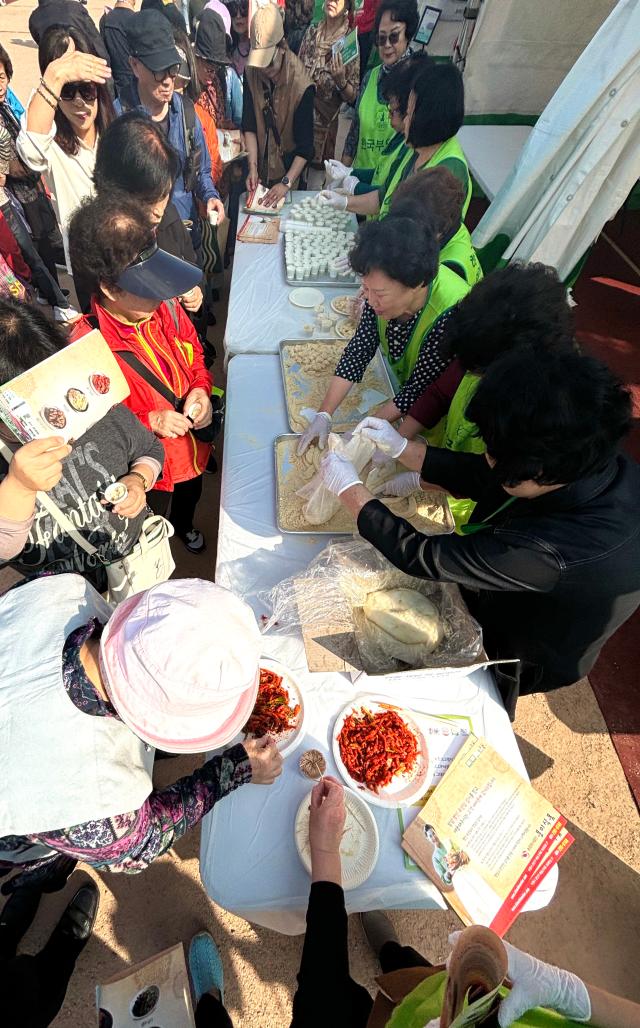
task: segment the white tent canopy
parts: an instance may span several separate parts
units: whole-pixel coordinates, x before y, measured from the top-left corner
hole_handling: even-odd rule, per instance
[[[494,256],[502,261],[541,261],[556,268],[560,277],[565,280],[609,219],[619,210],[640,175],[640,0],[620,0],[557,89],[533,129],[517,162],[472,236],[478,251],[492,244]],[[580,0],[572,5],[575,19],[583,13]],[[547,4],[527,5],[537,10]],[[491,10],[491,1],[484,8]]]

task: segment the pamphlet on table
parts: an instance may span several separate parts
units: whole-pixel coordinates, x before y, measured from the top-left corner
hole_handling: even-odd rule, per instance
[[[270,190],[261,184],[255,188],[247,193],[245,204],[245,210],[251,212],[257,212],[263,215],[275,216],[282,208],[286,202],[291,202],[290,193],[287,193],[287,197],[284,197],[276,203],[275,207],[265,207],[264,200]]]
[[[94,330],[0,387],[0,417],[22,443],[55,435],[63,437],[67,442],[79,438],[90,428],[104,417],[112,407],[126,398],[130,391],[124,376],[106,341],[98,330]]]
[[[472,735],[464,743],[433,793],[403,836],[402,846],[435,884],[465,924],[483,924],[503,937],[532,894],[574,841],[566,828],[566,819],[500,756],[486,740]]]

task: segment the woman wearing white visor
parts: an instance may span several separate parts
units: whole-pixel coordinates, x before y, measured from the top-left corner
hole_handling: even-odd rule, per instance
[[[151,778],[156,748],[175,754],[206,753],[226,745],[237,736],[253,709],[258,689],[261,638],[253,613],[244,602],[218,585],[196,579],[169,581],[125,600],[114,612],[85,580],[73,574],[28,581],[5,594],[0,601],[0,705],[3,711],[3,744],[0,755],[4,799],[0,807],[0,873],[27,866],[21,884],[46,872],[62,854],[98,868],[131,873],[142,871],[204,817],[218,800],[245,783],[271,784],[280,773],[282,760],[273,741],[266,738],[233,745],[166,789],[154,789]]]

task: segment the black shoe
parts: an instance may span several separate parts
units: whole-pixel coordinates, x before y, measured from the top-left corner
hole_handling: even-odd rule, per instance
[[[31,889],[27,887],[22,887],[15,890],[5,904],[0,915],[0,959],[4,961],[10,959],[15,956],[18,943],[26,933],[33,921],[38,908],[41,896],[39,889]]]
[[[50,938],[49,944],[71,944],[79,951],[86,945],[92,933],[99,905],[99,891],[94,881],[87,881],[79,889],[63,913]]]
[[[218,463],[216,458],[214,454],[211,454],[208,461],[205,469],[205,473],[211,475],[217,474],[218,469]]]
[[[178,536],[189,551],[194,554],[201,554],[206,548],[206,543],[205,538],[202,533],[194,529],[192,529],[183,535],[179,534]]]
[[[394,942],[399,943],[399,939],[389,918],[381,911],[368,911],[359,913],[362,927],[370,947],[375,955],[379,957],[380,952],[384,944],[388,942]]]

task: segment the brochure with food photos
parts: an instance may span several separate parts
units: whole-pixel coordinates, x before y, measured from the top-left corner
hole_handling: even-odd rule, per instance
[[[502,937],[552,868],[566,852],[574,840],[567,830],[565,818],[496,752],[485,739],[471,735],[460,749],[431,796],[404,833],[402,846],[435,884],[449,904],[465,924],[484,924]]]
[[[68,442],[79,438],[91,427],[103,418],[112,407],[126,398],[130,391],[124,375],[103,336],[98,330],[94,330],[0,387],[0,417],[16,437],[23,443],[56,435],[61,436]]]
[[[195,1028],[194,1017],[183,945],[178,944],[139,964],[135,965],[96,988],[96,998],[99,1028],[185,1028]]]

